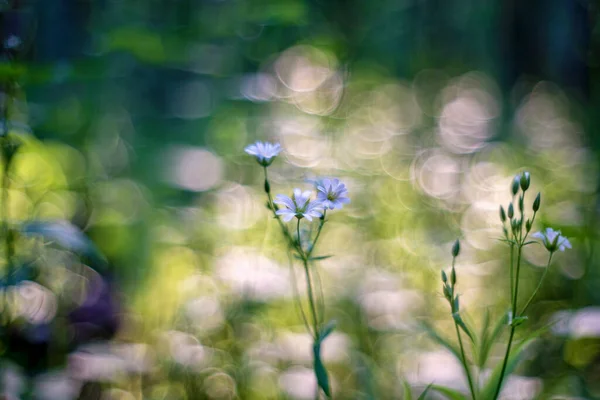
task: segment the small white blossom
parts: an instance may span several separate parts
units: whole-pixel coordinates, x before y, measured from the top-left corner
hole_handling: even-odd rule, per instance
[[[332,179],[324,179],[317,183],[317,200],[321,201],[324,208],[335,209],[340,209],[344,206],[342,205],[350,203],[350,199],[348,197],[348,192],[344,184],[339,181],[339,179],[334,178]]]
[[[531,235],[532,237],[541,239],[544,245],[550,252],[554,252],[557,250],[564,251],[566,248],[571,249],[572,247],[569,241],[566,237],[562,236],[560,231],[556,231],[548,227],[545,232],[537,232]]]
[[[280,194],[275,197],[274,203],[286,207],[276,211],[276,214],[282,216],[282,218],[285,222],[289,222],[293,217],[297,217],[298,219],[305,218],[310,221],[314,218],[320,218],[323,214],[323,205],[319,200],[311,201],[310,200],[311,191],[306,191],[302,192],[299,188],[296,188],[291,198],[287,196]]]
[[[277,155],[281,152],[281,147],[279,143],[272,144],[274,143],[264,142],[259,141],[255,143],[250,145],[245,148],[245,152],[250,155],[255,156],[259,164],[265,166],[269,166]]]

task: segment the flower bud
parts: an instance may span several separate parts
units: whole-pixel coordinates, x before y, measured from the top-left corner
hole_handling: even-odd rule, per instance
[[[511,220],[514,216],[514,208],[511,202],[508,207],[508,216]]]
[[[538,193],[533,203],[533,211],[536,212],[539,210],[541,202],[541,193]]]
[[[506,220],[506,216],[504,208],[500,205],[500,218],[502,222],[505,222]]]
[[[451,294],[450,287],[449,289],[448,285],[444,284],[443,289],[443,293],[445,298],[449,301],[451,301],[452,296]]]
[[[454,310],[452,311],[457,312],[461,311],[460,310],[459,303],[459,298],[457,295],[454,299]]]
[[[266,193],[270,193],[270,185],[268,180],[265,180],[264,185],[264,189]]]
[[[524,195],[521,195],[519,198],[518,204],[520,212],[522,213],[524,210]]]
[[[450,281],[453,286],[455,285],[457,280],[456,273],[454,268],[452,268],[451,273]]]
[[[452,248],[452,253],[453,257],[457,257],[459,255],[460,251],[460,243],[458,239],[457,239],[454,244]]]
[[[521,175],[520,182],[520,186],[521,188],[524,192],[529,188],[530,184],[530,174],[529,172],[525,172]]]
[[[443,283],[447,283],[447,276],[445,272],[445,271],[442,270],[441,272],[441,276]]]
[[[531,224],[532,224],[530,220],[528,219],[527,218],[526,225],[526,230],[529,232],[531,229]]]
[[[520,175],[518,175],[513,179],[511,191],[513,195],[513,196],[517,194],[519,190],[520,182]]]

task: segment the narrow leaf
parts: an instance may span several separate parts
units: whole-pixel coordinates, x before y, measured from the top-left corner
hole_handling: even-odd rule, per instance
[[[504,376],[509,376],[514,370],[518,364],[524,351],[531,342],[547,330],[550,325],[547,325],[527,335],[519,344],[513,346],[505,371]],[[486,384],[483,389],[481,398],[484,399],[492,398],[495,392],[502,370],[502,362],[500,362],[494,369]],[[502,385],[506,384],[507,379],[503,379]]]
[[[421,394],[418,398],[418,400],[425,400],[427,394],[432,387],[433,384],[429,384]]]
[[[314,261],[318,261],[330,258],[333,255],[327,255],[323,256],[320,256],[310,257],[310,260]]]
[[[448,388],[443,386],[434,385],[430,387],[436,391],[442,394],[451,400],[468,400],[468,397],[463,394],[457,390]]]
[[[462,319],[459,313],[453,313],[453,318],[454,320],[457,324],[469,337],[473,343],[475,342],[475,338],[474,337]]]
[[[425,322],[422,322],[422,326],[426,332],[433,340],[447,349],[455,356],[458,361],[462,363],[462,358],[459,351],[457,347],[452,344],[447,340],[439,335],[435,330],[435,329]]]
[[[483,367],[487,362],[492,345],[495,343],[502,332],[504,327],[507,326],[508,321],[507,316],[503,314],[499,320],[495,324],[491,332],[482,337],[480,350],[479,351],[479,366]]]
[[[407,381],[403,381],[403,382],[404,391],[403,400],[411,400],[413,399],[412,392],[411,388]]]
[[[313,346],[314,364],[314,369],[317,380],[318,386],[321,388],[328,398],[331,398],[331,393],[330,389],[328,376],[327,371],[321,359],[320,350],[321,345],[320,341],[316,341]]]
[[[319,341],[321,342],[328,336],[332,333],[335,328],[337,323],[336,320],[331,320],[326,324],[320,332],[319,335]]]

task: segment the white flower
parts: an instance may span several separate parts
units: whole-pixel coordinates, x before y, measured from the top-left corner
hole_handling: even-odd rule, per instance
[[[280,194],[275,197],[274,203],[286,207],[276,211],[276,214],[282,216],[282,218],[285,222],[289,222],[293,217],[297,217],[298,219],[305,218],[310,221],[314,218],[318,218],[322,216],[323,212],[323,205],[319,200],[311,201],[310,200],[311,191],[306,191],[302,192],[299,188],[296,188],[291,198],[287,196]]]
[[[255,143],[250,145],[245,148],[245,152],[256,157],[258,163],[266,167],[270,165],[275,157],[280,153],[281,147],[279,143],[261,142],[259,141]]]
[[[342,205],[350,203],[350,199],[348,197],[348,192],[344,184],[339,181],[339,179],[334,178],[332,179],[324,179],[317,183],[317,200],[321,201],[324,208],[335,209],[340,209],[344,206]]]
[[[555,252],[557,249],[564,252],[565,248],[571,249],[572,247],[569,241],[566,237],[562,236],[560,231],[556,231],[548,227],[545,232],[537,232],[531,235],[532,237],[541,239],[545,247],[551,252]]]

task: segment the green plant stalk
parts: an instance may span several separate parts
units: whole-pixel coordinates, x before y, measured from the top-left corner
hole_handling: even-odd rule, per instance
[[[529,299],[526,303],[523,309],[520,314],[521,316],[524,315],[529,306],[536,296],[544,281],[547,274],[552,260],[553,252],[550,252],[550,254],[548,262],[546,268],[543,273],[537,286],[533,293]]]
[[[496,389],[493,400],[496,400],[499,394],[501,389],[504,376],[508,361],[516,327],[514,324],[511,324],[511,329],[501,371]],[[512,316],[513,321],[517,316],[516,314],[517,306],[517,299],[519,287],[519,278],[521,261],[522,243],[523,242],[519,242],[517,252],[517,264],[515,287],[515,291],[513,299],[512,310]]]
[[[315,304],[312,280],[309,269],[308,263],[308,259],[307,254],[302,251],[302,247],[299,243],[300,251],[301,251],[300,255],[302,259],[305,273],[307,287],[307,291],[308,297],[313,323],[314,337],[317,341],[319,334],[318,317]],[[297,222],[298,241],[300,244],[300,219],[298,219]]]
[[[514,243],[511,242],[510,245],[510,295],[511,303],[514,296],[514,261],[513,263],[514,255]]]
[[[455,310],[454,301],[451,301],[451,311],[453,315],[453,318],[457,336],[461,353],[462,362],[467,378],[469,386],[473,400],[476,400],[476,394],[469,366],[468,365],[460,332],[458,324],[454,318],[454,313],[459,311]],[[453,275],[455,275],[455,257],[453,257],[452,265]],[[454,285],[452,287],[452,295],[455,296]]]
[[[467,376],[469,386],[473,400],[476,400],[476,393],[474,387],[473,382],[466,358],[463,344],[459,328],[457,323],[455,321],[455,327],[461,353],[463,367]]]
[[[274,217],[277,221],[279,225],[281,230],[288,242],[288,245],[297,250],[302,250],[298,249],[299,241],[297,246],[296,242],[293,239],[290,233],[286,227],[283,222],[276,213],[276,209],[270,191],[265,190],[268,198],[269,208],[272,210]],[[269,184],[268,177],[267,167],[263,167],[264,171],[265,182],[265,186]]]

